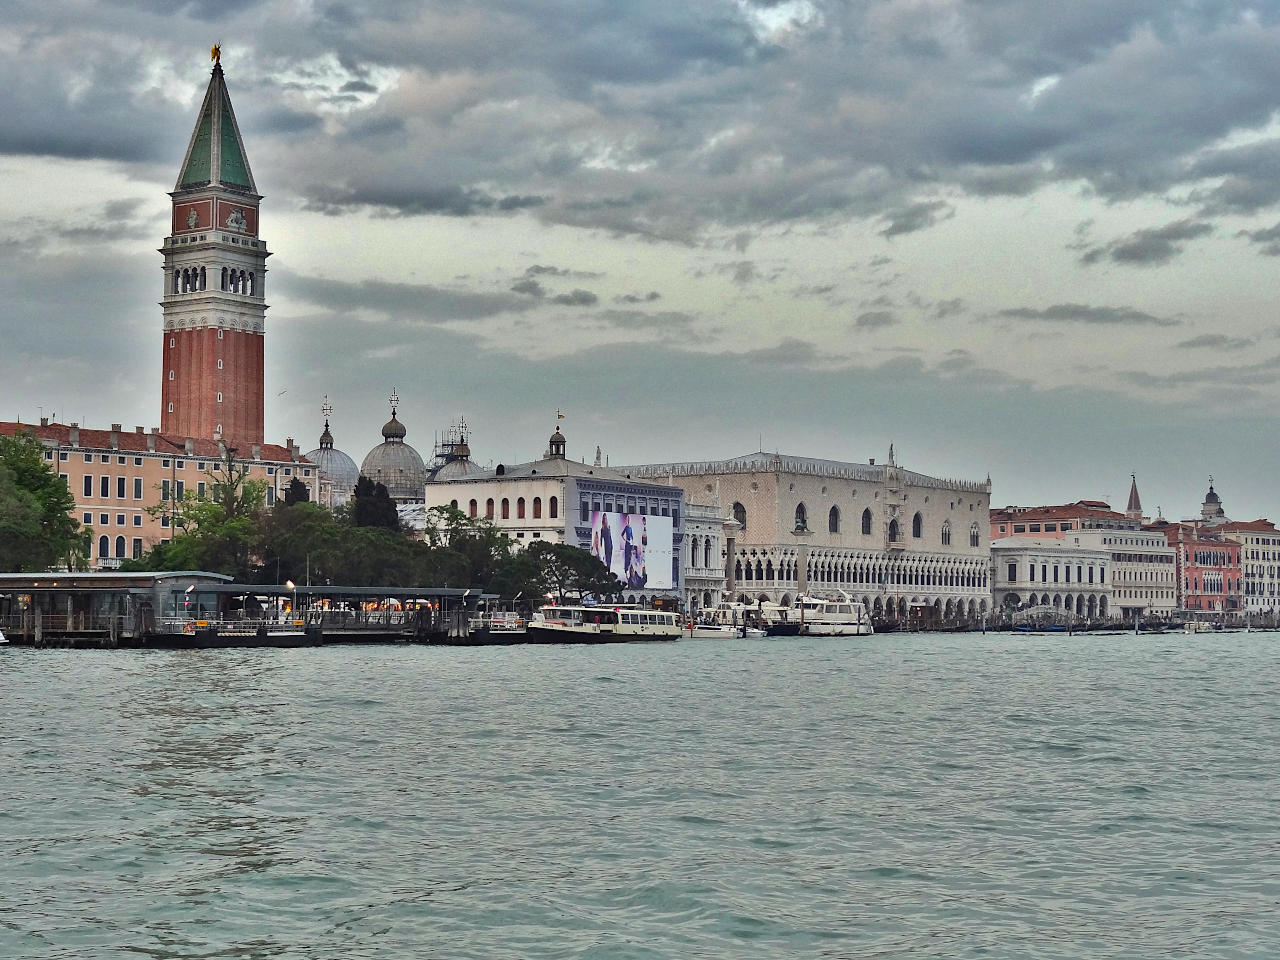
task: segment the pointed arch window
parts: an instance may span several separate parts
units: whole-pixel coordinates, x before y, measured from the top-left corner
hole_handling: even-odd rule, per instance
[[[704,542],[704,566],[709,568],[711,565],[711,539],[708,537]]]
[[[740,527],[740,532],[745,532],[747,525],[747,512],[745,506],[739,502],[735,502],[732,508],[734,520]]]
[[[912,537],[918,539],[922,537],[922,528],[923,526],[922,515],[918,512],[914,514],[912,522]]]
[[[872,531],[872,515],[869,508],[865,508],[862,514],[861,531],[863,535],[870,535]]]
[[[948,521],[944,521],[941,532],[941,541],[942,545],[947,546],[951,545],[951,527],[949,519]]]
[[[795,531],[807,531],[807,510],[803,502],[797,505],[795,511]]]
[[[978,522],[974,521],[970,527],[970,535],[969,539],[971,547],[976,547],[980,545],[980,535]]]
[[[838,506],[832,506],[829,512],[828,526],[830,533],[839,533],[840,513]]]
[[[901,542],[901,533],[899,524],[897,519],[893,517],[890,521],[888,530],[890,542]]]

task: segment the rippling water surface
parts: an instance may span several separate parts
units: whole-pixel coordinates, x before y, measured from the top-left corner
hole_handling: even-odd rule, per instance
[[[294,958],[1193,957],[1280,957],[1280,634],[1181,636],[896,635],[851,640],[689,641],[667,645],[490,648],[338,647],[294,651],[112,652],[0,651],[0,958]]]

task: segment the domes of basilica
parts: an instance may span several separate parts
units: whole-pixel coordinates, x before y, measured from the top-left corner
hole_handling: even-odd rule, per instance
[[[392,410],[391,418],[382,428],[383,442],[369,451],[362,462],[360,473],[377,483],[382,483],[386,488],[390,497],[398,503],[423,502],[425,498],[426,467],[422,458],[415,449],[404,441],[407,432],[404,426],[398,419],[396,406],[399,398],[393,393],[391,398]]]
[[[332,411],[326,403],[326,417],[324,429],[321,435],[318,448],[306,454],[306,458],[316,464],[320,478],[328,481],[331,487],[331,500],[328,506],[335,507],[343,505],[352,495],[361,471],[350,456],[335,447],[327,414]]]

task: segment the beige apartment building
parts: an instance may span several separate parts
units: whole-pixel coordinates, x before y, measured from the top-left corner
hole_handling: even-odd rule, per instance
[[[44,419],[37,425],[0,421],[0,434],[11,435],[30,431],[44,446],[44,458],[49,467],[65,479],[76,503],[73,515],[91,532],[90,563],[94,570],[115,569],[123,560],[138,557],[155,545],[171,538],[173,528],[168,513],[152,516],[147,508],[177,502],[189,491],[202,496],[225,456],[226,448],[222,442],[162,434],[156,428],[125,431],[116,423],[108,430],[84,429],[75,424],[61,424]],[[268,506],[283,496],[293,478],[303,481],[313,501],[320,493],[316,466],[302,456],[291,438],[283,445],[251,443],[235,449],[235,460],[248,466],[250,478],[266,480]]]

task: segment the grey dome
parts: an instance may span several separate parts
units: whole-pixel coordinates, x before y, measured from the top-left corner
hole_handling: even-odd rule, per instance
[[[360,471],[352,458],[343,451],[330,447],[323,447],[305,454],[307,458],[317,465],[321,478],[329,481],[332,487],[332,503],[334,507],[343,505],[352,495],[355,486],[359,478]]]
[[[435,481],[463,480],[484,477],[488,475],[487,471],[468,458],[459,458],[447,462],[438,468],[431,479]]]
[[[427,473],[423,460],[414,448],[398,438],[389,437],[373,449],[365,456],[360,468],[360,473],[372,480],[385,486],[391,498],[398,502],[423,502],[425,495],[425,485]]]
[[[319,476],[330,483],[332,490],[332,507],[341,506],[351,497],[360,472],[352,458],[344,452],[335,448],[329,424],[326,419],[324,430],[320,438],[320,447],[306,454],[306,458],[317,465]]]

